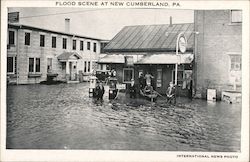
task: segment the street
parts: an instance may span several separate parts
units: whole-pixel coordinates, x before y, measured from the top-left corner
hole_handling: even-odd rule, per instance
[[[142,99],[125,99],[124,94],[120,94],[117,101],[109,102],[106,89],[103,103],[96,103],[93,99],[89,97],[88,91],[89,83],[75,84],[43,85],[38,84],[32,85],[28,85],[8,86],[7,91],[7,148],[12,149],[76,149],[99,150],[137,150],[160,151],[201,151],[240,152],[241,112],[241,105],[218,102],[209,103],[204,100],[191,100],[184,98],[177,98],[177,106],[166,105],[163,96],[154,104]]]

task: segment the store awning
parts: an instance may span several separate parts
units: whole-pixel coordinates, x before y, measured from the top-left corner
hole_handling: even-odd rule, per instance
[[[82,58],[78,53],[74,52],[64,52],[58,56],[57,57],[59,61],[63,61],[74,60],[81,59]]]
[[[182,64],[187,64],[192,62],[194,57],[194,55],[192,54],[182,54],[178,55],[172,54],[149,54],[144,56],[134,64],[177,64],[175,63]]]
[[[120,55],[112,54],[113,55],[108,54],[99,59],[98,63],[125,63],[125,60],[124,55],[118,54]]]

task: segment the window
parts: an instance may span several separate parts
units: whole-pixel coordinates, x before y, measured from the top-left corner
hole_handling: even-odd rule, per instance
[[[87,72],[87,61],[84,61],[84,72]]]
[[[82,52],[84,48],[84,44],[83,43],[85,42],[81,41],[80,42],[80,49]]]
[[[90,72],[90,61],[88,61],[88,72]]]
[[[44,47],[45,45],[45,35],[40,35],[40,47]]]
[[[34,72],[34,58],[29,58],[29,72]]]
[[[94,52],[96,52],[96,45],[98,44],[94,43],[93,46],[94,44],[93,51]]]
[[[87,50],[90,50],[90,44],[91,46],[90,42],[87,42]]]
[[[56,48],[56,37],[54,36],[52,36],[52,48]]]
[[[76,40],[73,40],[72,45],[72,49],[75,50],[76,50]]]
[[[233,71],[241,71],[241,65],[242,67],[241,62],[241,56],[237,55],[232,55],[230,56],[231,62],[231,66],[230,70]]]
[[[30,33],[25,33],[25,45],[30,45]]]
[[[177,75],[177,85],[182,85],[183,83],[183,70],[178,70]],[[173,70],[172,73],[172,82],[175,83],[175,70]]]
[[[47,58],[47,73],[51,73],[52,71],[52,58]]]
[[[67,39],[65,38],[63,38],[63,49],[66,49],[67,47]]]
[[[104,47],[109,43],[104,42],[106,43],[102,42],[104,43],[101,43],[101,53],[105,52],[104,51]]]
[[[7,73],[14,73],[14,57],[7,57]]]
[[[231,23],[242,23],[242,10],[231,10]]]
[[[123,82],[126,83],[130,83],[132,78],[133,80],[134,78],[134,69],[132,68],[124,68],[123,71]]]
[[[157,83],[156,81],[157,87],[162,87],[162,69],[157,69]]]
[[[40,72],[40,58],[36,58],[36,63],[35,72]]]
[[[14,45],[15,43],[15,32],[13,31],[9,31],[8,38],[9,39],[8,42],[9,45]]]
[[[40,58],[29,58],[29,72],[32,72],[30,73],[35,72],[40,72]]]

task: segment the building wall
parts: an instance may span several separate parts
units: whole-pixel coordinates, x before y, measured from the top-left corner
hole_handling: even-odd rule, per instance
[[[95,40],[88,39],[76,37],[72,37],[61,34],[56,34],[48,32],[41,32],[38,30],[16,29],[12,28],[8,30],[15,30],[15,46],[10,46],[7,52],[7,56],[10,57],[17,56],[17,74],[14,76],[9,75],[9,80],[13,82],[17,82],[17,84],[23,84],[38,83],[47,79],[47,58],[52,58],[52,73],[57,73],[58,75],[57,80],[65,80],[65,73],[62,68],[63,68],[62,64],[58,61],[57,57],[64,52],[77,52],[82,58],[77,61],[77,71],[84,71],[84,65],[85,67],[84,61],[90,62],[91,66],[89,73],[88,71],[84,74],[89,75],[92,71],[92,62],[94,62],[98,59],[100,51],[100,42]],[[28,77],[29,69],[29,58],[40,58],[40,72],[41,76],[36,78]],[[25,32],[30,32],[30,45],[24,45],[25,39]],[[45,47],[40,47],[40,34],[45,35]],[[67,38],[67,49],[62,49],[62,38]],[[56,48],[52,48],[52,36],[56,36]],[[74,38],[76,41],[76,50],[72,50],[72,42]],[[80,51],[80,40],[84,41],[84,49]],[[91,49],[87,51],[87,41],[91,42]],[[92,52],[94,47],[93,43],[96,43],[96,52]]]
[[[220,94],[222,90],[227,89],[232,89],[234,82],[232,78],[233,73],[230,68],[231,66],[231,62],[230,55],[241,55],[242,49],[242,27],[241,23],[231,23],[231,10],[208,10],[206,11],[195,11],[195,15],[194,19],[195,25],[195,31],[198,31],[199,33],[196,37],[195,67],[196,71],[195,73],[196,87],[196,95],[199,97],[206,97],[206,88],[213,88],[217,89],[217,98],[220,98]],[[236,75],[239,77],[236,82],[237,86],[237,90],[241,88],[241,71],[238,71]]]

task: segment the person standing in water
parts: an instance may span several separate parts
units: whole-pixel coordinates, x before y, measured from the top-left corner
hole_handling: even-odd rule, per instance
[[[151,79],[155,78],[150,74],[149,73],[148,71],[145,76],[146,81],[146,85],[153,85],[151,83]]]

